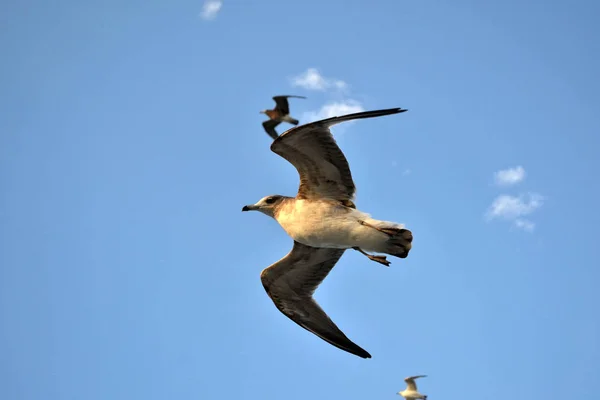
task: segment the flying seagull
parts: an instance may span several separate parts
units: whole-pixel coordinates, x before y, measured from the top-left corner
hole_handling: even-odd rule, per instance
[[[407,388],[404,390],[397,393],[403,397],[408,400],[413,400],[420,399],[427,400],[427,395],[424,395],[418,392],[417,386],[414,380],[422,377],[426,377],[426,375],[416,375],[418,376],[413,376],[405,378],[404,380],[407,384]]]
[[[273,97],[273,99],[276,103],[275,109],[269,110],[263,110],[259,112],[268,115],[269,120],[263,122],[262,124],[265,131],[274,139],[278,138],[278,134],[274,128],[282,122],[287,122],[294,125],[298,125],[299,121],[291,117],[287,98],[293,97],[294,98],[301,98],[305,99],[307,97],[290,95],[282,95]]]
[[[300,185],[296,197],[273,195],[264,197],[255,204],[243,206],[242,211],[258,211],[275,219],[294,241],[292,249],[285,257],[261,271],[261,281],[267,293],[280,311],[296,323],[334,346],[363,358],[372,358],[369,353],[351,341],[326,314],[311,296],[347,249],[357,250],[372,260],[388,266],[390,262],[383,256],[370,255],[366,251],[383,253],[406,259],[412,246],[412,233],[400,224],[373,219],[369,215],[358,210],[353,202],[356,189],[347,160],[335,141],[329,127],[347,121],[400,113],[408,110],[397,108],[356,113],[322,120],[292,128],[276,138],[270,146],[271,150],[293,164],[299,173]]]

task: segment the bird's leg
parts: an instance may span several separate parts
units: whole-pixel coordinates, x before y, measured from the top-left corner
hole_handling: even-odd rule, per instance
[[[358,221],[361,225],[369,227],[377,230],[388,235],[389,236],[393,236],[401,232],[401,228],[380,228],[370,224],[362,220],[358,220]]]
[[[353,249],[359,252],[367,257],[371,260],[387,266],[391,265],[389,261],[387,261],[386,256],[378,256],[369,254],[364,251],[358,247],[353,247]]]

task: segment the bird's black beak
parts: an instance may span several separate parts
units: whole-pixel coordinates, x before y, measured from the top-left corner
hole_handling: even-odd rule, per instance
[[[242,212],[247,211],[249,211],[249,207],[248,206],[244,206],[242,209]]]
[[[247,211],[252,211],[257,209],[258,208],[254,205],[247,205],[242,208],[242,212]]]

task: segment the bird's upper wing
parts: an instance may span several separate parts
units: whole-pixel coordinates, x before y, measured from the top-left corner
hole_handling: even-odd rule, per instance
[[[419,375],[415,376],[411,376],[404,379],[404,380],[407,384],[407,388],[408,390],[417,391],[417,386],[415,380],[416,379],[423,377],[426,377],[426,375]]]
[[[356,189],[347,160],[335,141],[329,128],[335,124],[356,119],[369,118],[399,113],[407,110],[397,108],[392,109],[379,110],[356,113],[338,117],[333,117],[292,128],[280,135],[271,145],[271,150],[284,158],[296,167],[300,176],[300,185],[297,198],[301,199],[320,198],[329,198],[337,200],[353,200]]]
[[[262,123],[263,127],[266,132],[270,136],[274,139],[275,139],[279,136],[276,130],[275,129],[276,126],[280,124],[280,121],[273,120],[269,119],[270,120],[267,120]]]
[[[334,346],[363,358],[371,358],[370,354],[350,340],[335,324],[312,297],[313,293],[335,265],[344,252],[344,249],[319,248],[310,247],[295,241],[293,248],[285,257],[261,271],[261,281],[267,293],[279,310],[296,323]]]
[[[303,96],[287,95],[281,95],[279,96],[274,96],[273,99],[275,101],[276,105],[276,109],[280,112],[282,116],[284,115],[288,115],[290,112],[289,108],[289,104],[287,98],[293,97],[294,98],[305,98],[303,99],[307,98]]]

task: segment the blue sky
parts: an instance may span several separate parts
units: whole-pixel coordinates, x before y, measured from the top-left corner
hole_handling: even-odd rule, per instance
[[[574,398],[599,392],[600,340],[598,249],[600,148],[598,2],[380,1],[227,1],[205,14],[202,1],[106,1],[8,2],[2,6],[0,106],[0,398],[8,400],[233,399],[395,399],[406,375],[427,374],[418,387],[432,399],[505,399],[508,390],[521,398]],[[299,177],[292,166],[269,150],[270,140],[260,125],[264,118],[258,111],[272,106],[274,94],[306,95],[307,99],[291,99],[292,114],[303,122],[348,110],[404,107],[406,113],[337,126],[333,131],[349,161],[357,187],[357,206],[375,217],[404,223],[416,236],[410,256],[385,268],[352,251],[345,254],[314,296],[345,334],[374,356],[366,361],[337,349],[294,324],[276,309],[260,284],[259,271],[287,254],[293,243],[275,221],[259,214],[241,213],[241,207],[271,193],[295,195]],[[467,393],[458,392],[463,378],[472,379]]]

